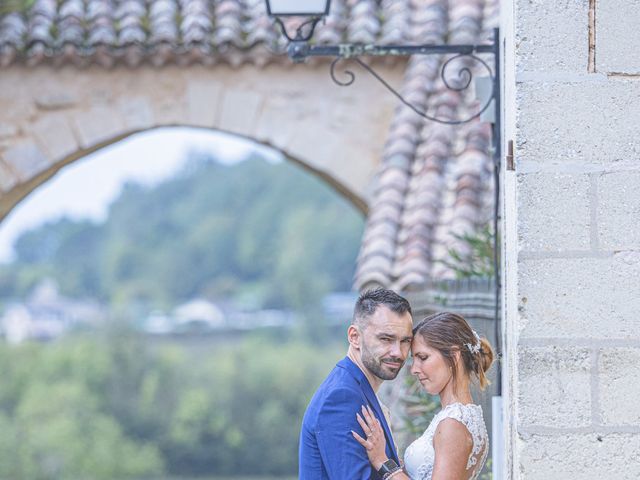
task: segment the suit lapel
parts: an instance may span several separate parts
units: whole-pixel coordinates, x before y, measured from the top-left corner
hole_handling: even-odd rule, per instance
[[[369,404],[382,424],[389,449],[396,462],[399,462],[398,456],[390,429],[377,397],[368,380],[360,368],[347,357],[346,357],[337,364],[337,365],[345,369],[358,381]]]

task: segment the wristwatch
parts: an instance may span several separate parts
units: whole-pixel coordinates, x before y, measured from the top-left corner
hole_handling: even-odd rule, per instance
[[[378,475],[384,479],[386,475],[387,476],[399,470],[401,468],[397,464],[393,459],[389,459],[383,463],[381,467],[377,471]]]

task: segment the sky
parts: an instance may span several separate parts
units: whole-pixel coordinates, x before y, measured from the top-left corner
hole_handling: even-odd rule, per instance
[[[253,151],[259,150],[268,160],[281,161],[280,153],[268,148],[235,136],[211,131],[188,128],[165,128],[137,134],[94,153],[61,169],[55,176],[35,190],[16,206],[0,224],[0,263],[9,263],[13,257],[13,244],[20,234],[49,221],[53,221],[65,216],[74,219],[89,219],[100,221],[105,219],[111,202],[117,198],[125,182],[133,181],[147,185],[156,184],[173,175],[182,168],[187,158],[187,153],[193,149],[209,152],[223,162],[233,163],[242,160]]]

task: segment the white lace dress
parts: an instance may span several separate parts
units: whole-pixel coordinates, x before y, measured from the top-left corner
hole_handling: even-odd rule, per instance
[[[466,466],[468,474],[467,479],[472,480],[477,479],[485,463],[488,451],[488,436],[481,407],[473,404],[452,403],[441,410],[433,419],[424,434],[410,445],[405,452],[404,460],[406,473],[413,480],[431,480],[432,476],[435,458],[435,453],[433,445],[433,437],[440,422],[447,418],[455,419],[464,425],[470,433],[473,441],[473,447]]]

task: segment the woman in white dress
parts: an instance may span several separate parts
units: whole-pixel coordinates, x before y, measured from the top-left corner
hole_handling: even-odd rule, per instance
[[[362,416],[356,415],[367,438],[352,432],[353,436],[366,450],[370,461],[383,480],[473,480],[478,478],[485,462],[489,448],[487,431],[481,407],[474,404],[470,391],[470,383],[475,379],[483,389],[488,384],[486,373],[493,361],[493,351],[486,338],[480,338],[462,316],[448,312],[443,312],[426,317],[414,327],[412,347],[413,362],[411,370],[428,394],[439,395],[442,409],[433,419],[424,434],[407,448],[404,457],[404,469],[387,458],[385,451],[385,436],[380,423],[368,407],[362,407]]]

